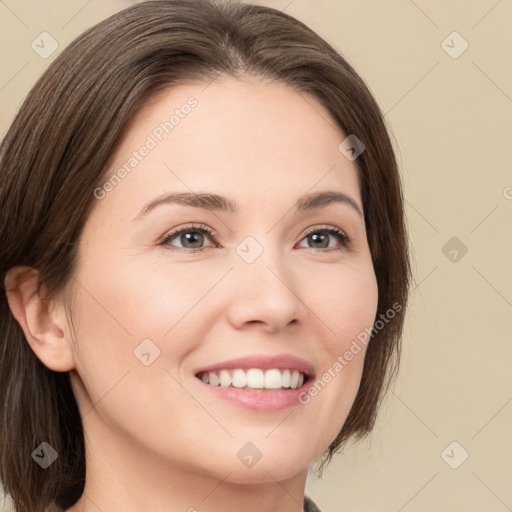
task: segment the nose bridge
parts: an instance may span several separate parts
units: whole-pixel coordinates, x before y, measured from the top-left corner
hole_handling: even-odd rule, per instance
[[[290,274],[291,270],[285,259],[284,248],[278,241],[273,240],[272,235],[266,235],[248,236],[236,247],[236,252],[238,256],[236,264],[236,269],[240,279],[247,280],[255,286],[260,283],[275,290],[285,287],[289,294],[291,292],[282,281],[286,280],[286,276]]]
[[[273,242],[271,236],[248,236],[236,248],[237,256],[234,275],[236,282],[236,289],[232,311],[232,320],[237,323],[260,321],[266,323],[274,329],[281,327],[298,318],[301,302],[297,291],[292,269],[287,261],[282,246]]]

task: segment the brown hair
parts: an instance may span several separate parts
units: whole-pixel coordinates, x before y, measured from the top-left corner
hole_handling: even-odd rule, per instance
[[[184,82],[211,80],[220,73],[237,78],[246,75],[277,80],[315,97],[326,107],[345,134],[355,134],[367,148],[356,160],[368,239],[379,290],[377,318],[396,306],[396,314],[373,336],[366,353],[361,385],[344,426],[324,454],[323,467],[350,437],[361,438],[372,430],[381,399],[398,366],[402,328],[410,277],[410,268],[398,166],[381,112],[367,86],[347,61],[317,34],[294,18],[272,8],[210,0],[153,0],[134,5],[97,24],[73,41],[54,61],[30,91],[0,147],[0,240],[0,276],[3,283],[8,268],[25,264],[38,270],[38,291],[43,283],[49,299],[64,290],[73,272],[80,232],[94,203],[93,190],[100,185],[122,130],[140,107],[156,91]],[[84,436],[80,414],[71,388],[68,373],[51,371],[37,359],[9,308],[5,293],[0,293],[0,477],[18,512],[40,512],[54,502],[67,509],[82,495],[85,479]],[[57,460],[45,470],[32,460],[31,454],[41,442],[47,442],[60,454]]]

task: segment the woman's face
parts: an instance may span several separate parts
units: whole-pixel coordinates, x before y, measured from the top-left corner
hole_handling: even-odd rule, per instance
[[[312,97],[301,94],[282,84],[252,80],[245,82],[226,79],[209,84],[179,85],[152,98],[132,121],[116,152],[102,187],[96,189],[93,209],[81,236],[77,266],[70,286],[76,342],[73,346],[76,368],[71,380],[80,405],[89,442],[98,444],[105,454],[130,453],[140,461],[147,456],[166,464],[239,483],[283,480],[303,471],[334,440],[348,414],[360,384],[365,346],[349,362],[343,357],[359,334],[374,323],[377,305],[377,285],[366,235],[355,162],[347,159],[338,147],[345,138],[325,108]],[[236,385],[262,386],[261,375],[269,386],[290,386],[285,369],[305,371],[307,379],[297,391],[214,387],[215,376],[208,374],[213,383],[202,382],[200,371],[213,368],[225,386],[238,368],[252,371],[236,373]],[[222,208],[219,199],[205,199],[200,207],[189,199],[170,201],[171,193],[220,195],[236,209]],[[296,204],[303,196],[330,191],[341,195],[338,201],[318,201],[298,209]],[[317,381],[322,382],[315,397],[306,392]],[[330,378],[321,378],[330,369]]]

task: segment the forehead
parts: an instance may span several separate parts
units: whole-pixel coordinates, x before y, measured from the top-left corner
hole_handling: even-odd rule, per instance
[[[146,201],[153,196],[167,191],[210,192],[230,196],[242,204],[255,201],[282,202],[288,197],[290,201],[317,188],[337,188],[359,199],[359,191],[356,166],[339,151],[338,147],[345,136],[328,111],[314,97],[298,91],[282,83],[252,79],[240,80],[225,78],[209,83],[181,84],[160,92],[148,99],[127,126],[104,180],[124,169],[122,180],[114,185],[103,202],[113,207],[122,200],[125,206]]]

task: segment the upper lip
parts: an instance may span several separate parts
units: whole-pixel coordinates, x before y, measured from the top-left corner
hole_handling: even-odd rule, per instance
[[[270,369],[285,369],[296,370],[301,373],[305,374],[306,377],[314,377],[315,373],[313,365],[307,361],[296,356],[289,354],[266,355],[252,354],[216,363],[196,369],[195,374],[205,372],[216,371],[224,369],[242,369],[259,368],[263,370]]]

